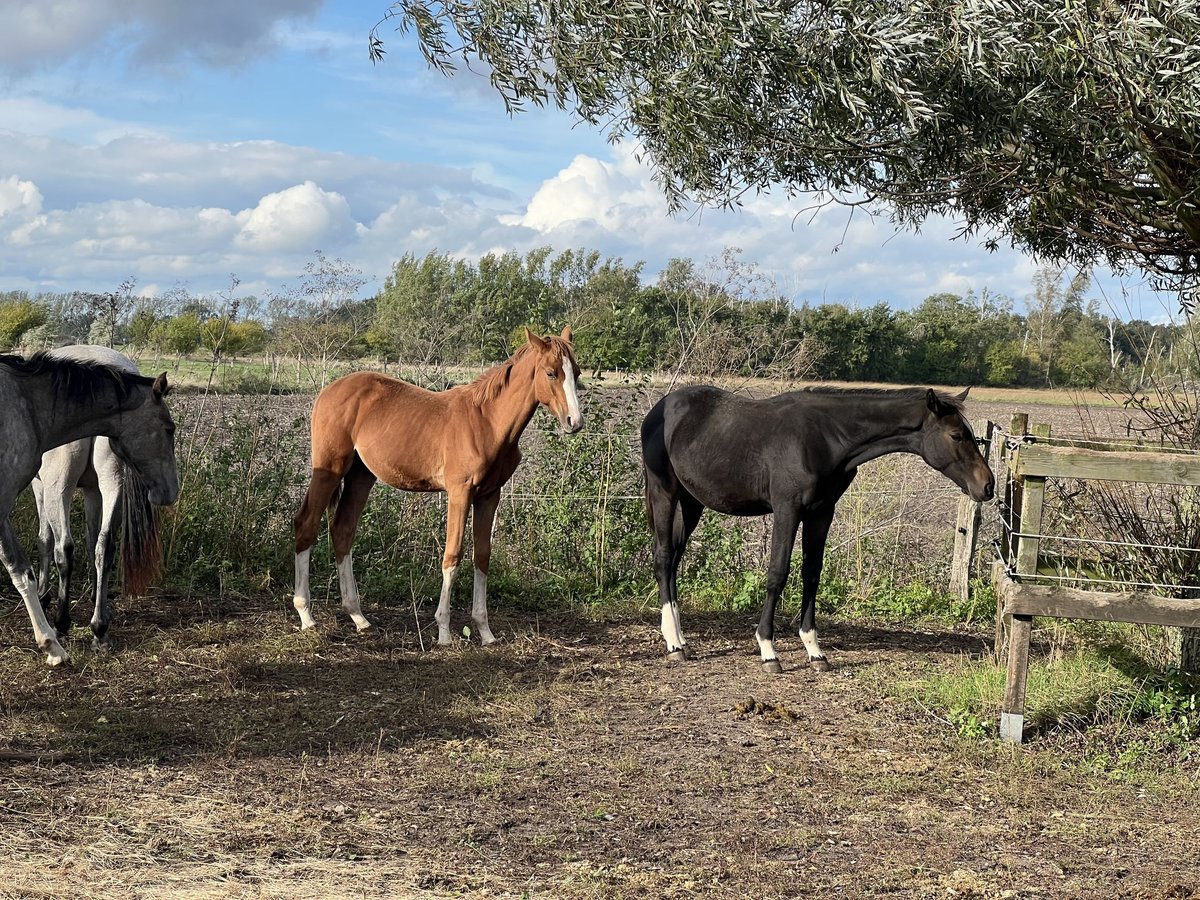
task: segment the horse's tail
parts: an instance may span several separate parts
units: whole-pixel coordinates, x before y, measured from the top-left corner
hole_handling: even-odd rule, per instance
[[[122,574],[124,590],[128,596],[141,596],[156,581],[161,571],[163,555],[158,508],[150,502],[146,484],[130,466],[123,466],[121,490],[122,518]]]

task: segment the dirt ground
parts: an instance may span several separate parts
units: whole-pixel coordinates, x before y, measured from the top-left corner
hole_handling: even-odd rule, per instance
[[[803,649],[791,628],[778,644],[788,669],[775,678],[760,671],[750,615],[690,615],[683,622],[698,658],[682,665],[664,662],[655,611],[647,607],[605,620],[493,610],[499,645],[430,649],[431,609],[367,605],[376,627],[360,636],[331,604],[318,605],[319,633],[299,633],[288,603],[265,600],[244,605],[160,596],[118,616],[112,653],[91,653],[84,628],[73,633],[71,667],[49,671],[32,650],[28,624],[21,608],[0,619],[0,741],[0,897],[275,898],[358,897],[933,897],[1200,898],[1200,829],[1196,773],[1170,767],[1130,783],[1088,768],[1078,735],[1047,733],[1021,749],[964,739],[934,715],[893,699],[888,686],[987,649],[982,635],[824,622],[823,639],[836,668],[819,674],[802,665]]]

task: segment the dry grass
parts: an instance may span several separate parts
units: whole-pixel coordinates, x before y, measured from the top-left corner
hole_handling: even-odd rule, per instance
[[[1183,897],[1200,886],[1193,861],[1200,850],[1195,774],[1148,760],[1135,783],[1091,772],[1080,736],[1054,733],[1025,750],[964,741],[937,719],[892,698],[886,686],[986,649],[979,635],[840,625],[823,630],[837,668],[822,676],[798,665],[803,652],[795,636],[780,641],[789,670],[777,679],[761,674],[751,636],[754,616],[689,615],[685,623],[700,657],[688,665],[664,666],[653,616],[614,616],[602,623],[566,614],[549,619],[493,611],[502,645],[423,651],[407,603],[370,607],[379,630],[358,636],[333,608],[319,609],[320,634],[299,633],[282,602],[197,605],[161,596],[123,613],[114,653],[91,655],[80,631],[69,670],[48,671],[28,645],[27,625],[19,615],[0,620],[6,680],[0,688],[0,749],[61,754],[58,762],[9,761],[0,768],[0,814],[5,840],[0,897],[271,898],[453,896],[508,897],[790,897],[831,890],[845,896],[958,897]]]

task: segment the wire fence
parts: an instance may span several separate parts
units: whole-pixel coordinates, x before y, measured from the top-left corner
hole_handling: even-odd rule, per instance
[[[1200,494],[1194,486],[1073,478],[1048,478],[1039,523],[1021,522],[1019,504],[1007,498],[994,506],[994,544],[1009,576],[1018,576],[1015,549],[1019,540],[1033,540],[1039,547],[1037,571],[1019,574],[1023,582],[1104,590],[1147,590],[1166,597],[1196,597],[1200,592]],[[1125,442],[1073,437],[1051,441],[1056,445],[1104,451],[1125,448]],[[999,432],[996,437],[1011,452],[1028,441],[1030,436]],[[1168,447],[1152,447],[1154,451],[1200,460],[1200,453]],[[1148,449],[1129,441],[1128,448]]]
[[[642,391],[607,388],[589,393],[589,427],[578,435],[564,436],[551,416],[538,414],[522,439],[523,461],[502,495],[494,536],[493,579],[500,590],[549,602],[627,597],[654,604],[651,538],[644,507],[638,427],[649,404]],[[308,430],[311,396],[192,396],[173,398],[181,476],[181,501],[164,519],[164,587],[185,593],[275,594],[289,599],[294,555],[292,520],[310,480]],[[884,586],[918,582],[941,587],[948,581],[959,490],[915,457],[899,454],[866,464],[841,501],[829,538],[824,581],[865,596]],[[400,601],[437,595],[445,536],[445,495],[415,494],[380,487],[371,494],[354,543],[355,566],[365,596]],[[708,513],[692,536],[681,574],[685,590],[707,591],[718,605],[740,592],[756,601],[770,553],[771,517],[737,518]],[[321,536],[313,560],[314,589],[336,596],[337,586],[327,540]],[[17,516],[27,540],[33,541],[37,522],[30,505]]]

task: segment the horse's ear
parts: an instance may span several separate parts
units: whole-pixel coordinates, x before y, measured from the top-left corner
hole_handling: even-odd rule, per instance
[[[549,345],[548,341],[535,333],[526,326],[525,331],[527,342],[532,345],[537,349],[541,351],[545,351]]]
[[[156,378],[153,384],[153,392],[155,397],[160,400],[168,395],[172,386],[168,384],[167,373],[164,371]]]
[[[936,414],[937,414],[941,405],[936,393],[932,388],[927,389],[926,401],[928,409]]]
[[[563,340],[569,344],[571,344],[573,339],[573,333],[570,325],[566,325],[560,335]]]
[[[967,398],[970,390],[969,386],[956,396],[956,399],[960,401],[965,401]]]

